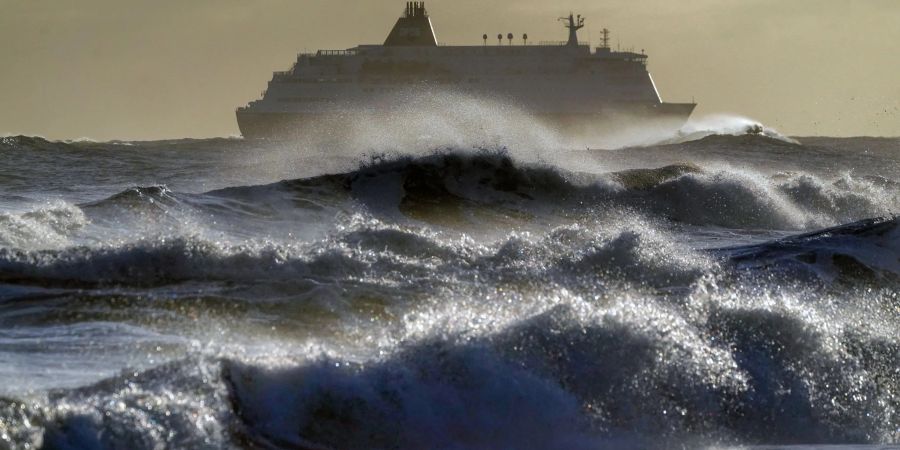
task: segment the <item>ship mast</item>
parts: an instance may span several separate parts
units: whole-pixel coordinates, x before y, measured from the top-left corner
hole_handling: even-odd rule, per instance
[[[610,30],[604,27],[601,31],[601,37],[600,41],[601,45],[601,48],[609,49],[610,34]]]
[[[575,18],[571,12],[568,17],[560,17],[558,20],[565,22],[565,27],[569,29],[569,36],[566,46],[578,46],[577,31],[578,30],[584,27],[584,20],[586,19],[579,15]]]

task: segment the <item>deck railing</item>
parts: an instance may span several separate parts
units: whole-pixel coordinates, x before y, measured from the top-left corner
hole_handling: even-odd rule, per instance
[[[568,41],[541,41],[537,44],[539,45],[546,46],[563,46],[568,45]],[[590,45],[590,43],[585,41],[578,41],[578,45]]]

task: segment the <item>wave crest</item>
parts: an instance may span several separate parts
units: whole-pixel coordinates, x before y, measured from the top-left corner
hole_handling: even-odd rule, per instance
[[[900,285],[900,217],[866,220],[766,243],[724,250],[741,269],[760,269],[774,266],[791,270],[793,275],[807,275],[830,282],[841,281],[850,283],[867,282],[876,284]]]
[[[256,186],[239,186],[198,194],[173,193],[164,186],[135,187],[103,200],[83,205],[91,221],[115,223],[124,212],[141,216],[135,224],[145,227],[155,219],[163,226],[174,220],[231,224],[224,232],[242,235],[241,225],[254,232],[275,233],[288,227],[287,221],[308,224],[309,229],[330,223],[363,207],[367,213],[392,220],[410,219],[434,225],[475,229],[521,224],[560,216],[585,216],[600,211],[630,212],[693,225],[746,229],[806,230],[887,215],[900,208],[900,187],[876,178],[855,177],[848,173],[833,181],[803,173],[784,173],[768,176],[755,172],[722,168],[706,168],[692,164],[677,164],[651,169],[639,169],[599,174],[572,172],[552,166],[518,161],[503,151],[447,151],[425,156],[376,159],[354,171]]]

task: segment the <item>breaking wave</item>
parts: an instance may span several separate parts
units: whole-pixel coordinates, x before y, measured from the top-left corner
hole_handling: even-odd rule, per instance
[[[543,237],[517,233],[488,246],[465,238],[448,240],[423,228],[386,225],[380,221],[357,217],[329,237],[314,244],[249,243],[234,245],[194,237],[160,238],[126,243],[120,246],[94,247],[84,246],[55,250],[23,251],[0,249],[0,281],[52,286],[156,286],[189,281],[241,281],[258,283],[309,278],[324,280],[370,279],[412,285],[428,278],[459,282],[491,279],[526,282],[589,278],[602,274],[623,277],[631,281],[670,283],[692,279],[714,264],[712,260],[672,241],[668,235],[635,218],[603,230],[577,226],[556,227]]]
[[[624,448],[863,443],[900,442],[900,341],[897,337],[900,273],[900,186],[888,174],[752,168],[673,157],[653,166],[604,168],[605,155],[582,154],[563,170],[557,160],[524,159],[512,151],[450,149],[423,154],[377,156],[352,169],[191,190],[166,178],[129,178],[84,198],[36,202],[23,181],[15,181],[24,198],[0,214],[0,447],[27,448]],[[655,149],[654,158],[682,145],[763,153],[760,160],[808,150],[762,129],[761,135],[712,135]],[[12,136],[0,139],[0,151],[31,145],[36,156],[13,151],[11,157],[57,158],[59,153],[99,151],[109,143],[64,143]],[[127,157],[102,161],[108,165],[153,159],[124,145]],[[167,149],[201,143],[178,142],[133,145]],[[202,146],[238,145],[232,140],[211,140]],[[54,180],[62,193],[67,180]]]
[[[741,228],[767,228],[797,230],[828,226],[892,213],[900,208],[900,190],[885,187],[872,180],[855,178],[848,174],[836,180],[826,180],[809,174],[795,173],[767,176],[754,172],[729,169],[705,169],[689,164],[597,175],[566,171],[550,166],[519,163],[504,152],[450,152],[415,158],[409,157],[376,162],[351,173],[295,182],[304,186],[339,187],[352,193],[353,197],[376,213],[394,209],[429,217],[471,205],[484,205],[531,213],[562,207],[579,208],[614,207],[639,211],[686,223]]]
[[[746,117],[731,115],[718,114],[701,117],[693,117],[678,133],[674,138],[664,141],[669,144],[688,142],[713,136],[733,137],[748,136],[759,136],[792,144],[799,145],[798,141],[782,134],[773,128],[766,126],[760,122]]]
[[[557,214],[561,208],[578,209],[621,208],[694,225],[792,230],[814,229],[894,213],[900,206],[900,189],[874,177],[854,177],[848,173],[831,180],[805,173],[785,173],[766,175],[757,172],[727,168],[706,168],[689,164],[597,174],[572,172],[546,165],[520,163],[503,151],[446,151],[427,156],[378,159],[353,172],[280,182],[272,185],[228,188],[199,196],[174,194],[161,187],[137,188],[89,205],[93,208],[107,207],[132,208],[153,205],[164,206],[177,200],[202,208],[237,209],[273,216],[288,214],[299,207],[306,211],[333,208],[348,210],[362,205],[373,214],[402,213],[411,218],[456,218],[462,220],[483,217],[475,213],[478,207],[500,208],[496,210],[537,215],[549,211]]]
[[[269,448],[489,448],[512,445],[546,448],[647,447],[664,442],[694,445],[741,443],[795,443],[888,442],[897,439],[898,389],[895,360],[900,346],[884,322],[845,303],[840,310],[812,306],[801,292],[775,298],[769,292],[737,292],[699,284],[682,305],[635,295],[608,303],[573,295],[559,299],[499,330],[477,335],[435,335],[407,342],[382,358],[351,360],[329,353],[275,361],[221,357],[179,360],[139,373],[128,372],[88,387],[54,392],[41,401],[0,400],[5,419],[3,432],[18,442],[32,442],[54,447],[254,446]]]
[[[23,213],[0,213],[0,248],[27,248],[37,246],[61,248],[71,243],[69,237],[87,224],[87,218],[81,209],[76,206],[62,202],[55,202],[37,209]]]
[[[429,238],[424,226],[459,227],[472,231],[480,227],[511,223],[523,225],[536,220],[553,226],[555,216],[569,216],[587,223],[607,222],[607,230],[629,217],[642,217],[656,224],[643,230],[679,224],[736,229],[808,230],[889,215],[900,206],[900,190],[884,183],[847,174],[831,182],[808,174],[789,173],[766,176],[751,172],[680,165],[616,172],[598,175],[566,171],[548,166],[520,164],[503,152],[450,152],[415,158],[411,157],[375,161],[353,172],[259,186],[230,188],[201,194],[180,194],[161,186],[130,189],[100,201],[79,205],[60,203],[25,213],[0,214],[0,261],[6,279],[38,277],[63,281],[74,277],[93,282],[151,284],[201,277],[240,278],[246,273],[305,273],[318,265],[335,264],[353,272],[354,263],[339,261],[350,246],[340,240],[354,235],[358,245],[372,237],[364,233],[342,236],[327,229],[351,227],[365,216],[388,222],[401,220],[388,241],[378,243],[392,249],[404,248],[404,238],[429,249],[442,245],[418,242]],[[609,245],[632,247],[648,237],[644,234],[624,232],[610,239]],[[298,237],[316,227],[322,229],[314,238],[328,238],[312,251]],[[118,233],[119,239],[109,239],[127,222],[128,233]],[[515,240],[504,243],[510,252]],[[665,260],[661,254],[648,259]]]

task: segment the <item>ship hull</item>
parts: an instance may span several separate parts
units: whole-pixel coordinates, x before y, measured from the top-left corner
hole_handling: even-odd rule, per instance
[[[686,122],[697,105],[692,103],[659,103],[657,104],[621,105],[593,113],[567,113],[533,114],[534,119],[543,126],[569,136],[595,137],[625,129],[642,128],[650,129],[657,133],[676,133]],[[388,114],[377,111],[331,112],[325,113],[277,112],[258,112],[246,107],[237,111],[237,123],[243,137],[247,139],[258,139],[284,141],[296,140],[313,135],[338,137],[341,132],[350,132],[356,123],[368,116],[377,115],[379,119],[389,121]]]

